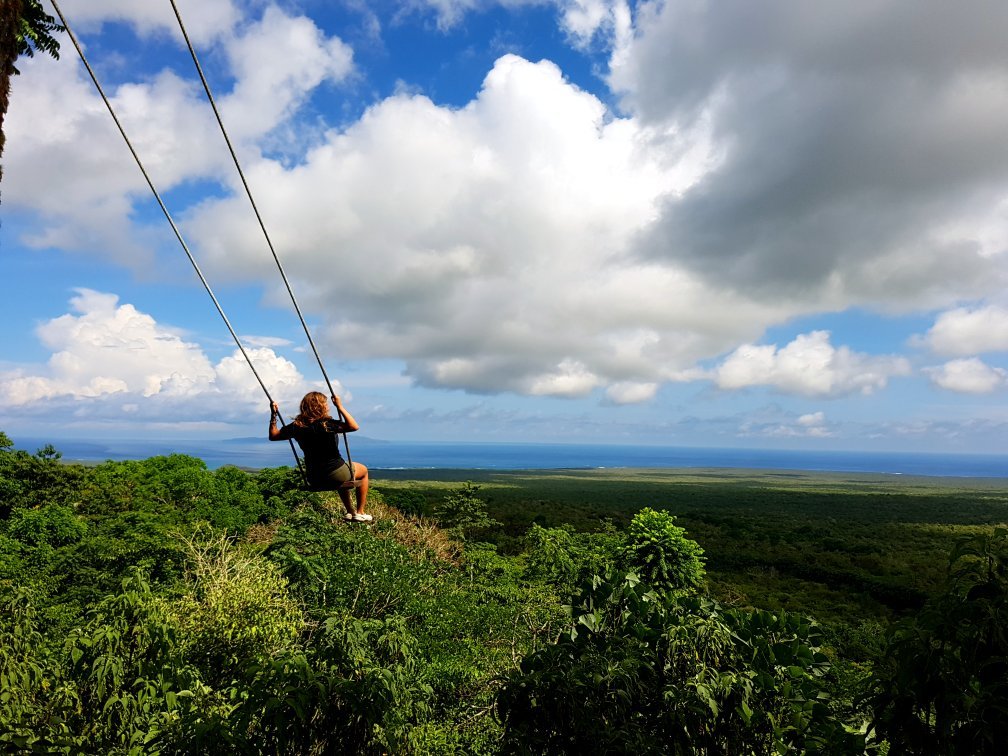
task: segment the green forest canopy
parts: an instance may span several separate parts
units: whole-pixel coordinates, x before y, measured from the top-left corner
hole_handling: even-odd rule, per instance
[[[467,480],[377,481],[374,526],[346,525],[323,495],[304,492],[291,468],[247,472],[180,455],[90,466],[64,464],[52,446],[28,455],[0,433],[0,590],[5,606],[2,616],[0,739],[12,748],[51,752],[186,752],[212,746],[239,753],[369,752],[380,753],[866,753],[883,747],[909,753],[994,753],[996,733],[1006,731],[1006,488],[802,480],[785,484],[756,476],[665,475],[641,470],[608,475],[489,473]]]

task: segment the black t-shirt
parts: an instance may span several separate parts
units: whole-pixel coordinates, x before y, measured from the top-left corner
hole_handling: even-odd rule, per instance
[[[322,481],[331,472],[345,463],[339,450],[338,424],[331,418],[322,418],[306,426],[300,426],[294,423],[287,424],[279,430],[279,438],[285,440],[293,438],[299,445],[304,455],[306,474],[309,484],[314,485]]]

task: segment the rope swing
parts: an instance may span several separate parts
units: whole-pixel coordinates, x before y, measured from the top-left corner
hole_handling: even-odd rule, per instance
[[[292,303],[324,379],[330,396],[336,395],[330,379],[295,296],[282,264],[271,239],[247,181],[207,80],[190,39],[175,0],[170,0],[171,5],[183,37],[205,92],[256,218]],[[348,466],[352,474],[354,469],[346,432],[342,433]],[[352,476],[350,481],[343,485],[344,488],[354,487],[358,482]],[[345,421],[342,412],[337,406],[337,413],[341,422]]]
[[[68,22],[56,0],[50,0],[79,56],[122,137],[191,265],[268,400],[272,404],[274,400],[224,311],[161,197],[128,136]],[[259,223],[324,377],[331,396],[335,393],[282,266],[267,232],[225,128],[174,1],[170,1],[200,77]],[[292,439],[287,439],[302,477],[307,481],[306,473]],[[344,432],[343,437],[350,469],[354,469],[350,457],[349,446]],[[351,478],[350,485],[344,487],[352,487],[357,482]],[[342,413],[337,409],[340,420],[344,420]],[[278,413],[281,423],[285,424],[282,415]]]

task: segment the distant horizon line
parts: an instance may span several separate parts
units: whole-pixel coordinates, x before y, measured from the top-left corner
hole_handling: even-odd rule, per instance
[[[635,441],[623,442],[609,440],[608,442],[515,440],[388,439],[356,434],[351,437],[354,441],[382,445],[449,445],[486,446],[494,445],[509,446],[609,448],[634,448],[696,450],[814,454],[888,455],[901,454],[920,456],[956,456],[1008,458],[1008,451],[926,450],[903,448],[819,448],[754,445],[725,445]],[[40,442],[58,447],[60,442],[99,447],[109,444],[128,443],[141,443],[153,446],[169,446],[176,444],[191,446],[213,447],[218,444],[269,443],[265,436],[234,436],[209,439],[197,437],[178,437],[154,439],[141,436],[109,436],[100,438],[69,436],[54,439],[42,436],[27,436],[15,438],[8,432],[16,448],[22,448],[23,444],[34,445]]]

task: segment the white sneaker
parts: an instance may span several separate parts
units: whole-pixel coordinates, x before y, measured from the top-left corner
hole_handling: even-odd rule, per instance
[[[369,514],[363,513],[359,513],[354,515],[352,519],[356,522],[368,522],[373,520],[373,516]]]
[[[348,512],[344,515],[343,519],[347,521],[351,521],[355,519],[355,514]]]

